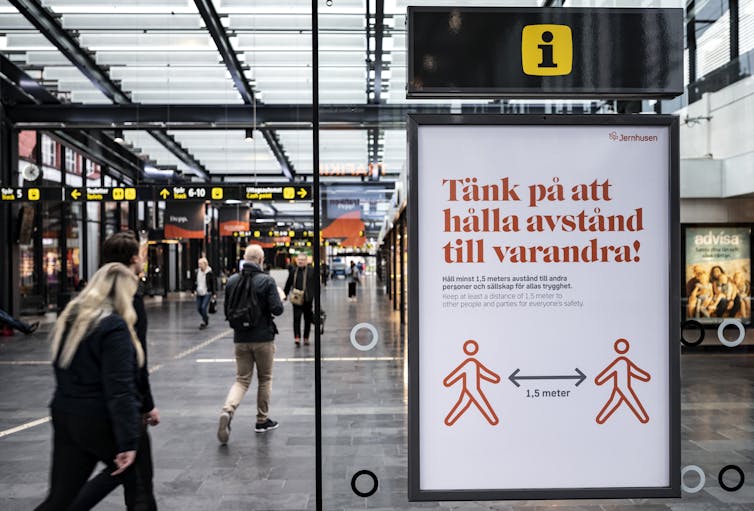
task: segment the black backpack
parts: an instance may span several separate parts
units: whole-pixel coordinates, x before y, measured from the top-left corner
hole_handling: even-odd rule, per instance
[[[244,271],[235,287],[231,290],[230,294],[226,297],[226,319],[233,330],[247,330],[259,326],[263,320],[263,312],[260,306],[257,294],[254,290],[253,281],[255,273],[248,272]]]

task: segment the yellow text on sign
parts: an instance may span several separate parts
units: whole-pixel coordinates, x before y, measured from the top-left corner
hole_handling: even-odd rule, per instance
[[[539,76],[558,76],[571,74],[572,69],[573,53],[572,32],[569,26],[550,24],[526,25],[522,32],[521,51],[523,72],[528,75]]]

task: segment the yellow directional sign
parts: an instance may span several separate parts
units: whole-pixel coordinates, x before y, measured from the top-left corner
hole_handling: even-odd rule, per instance
[[[23,190],[18,190],[14,188],[0,188],[0,200],[5,201],[14,201],[17,199],[21,199],[23,195]]]
[[[295,197],[295,188],[293,187],[284,187],[283,190],[283,198],[286,199],[294,199]]]
[[[162,198],[166,200],[170,195],[170,191],[166,188],[163,188],[159,193],[159,194]]]
[[[298,197],[302,199],[306,197],[307,195],[307,190],[303,188],[300,188],[297,193]]]
[[[75,200],[79,200],[82,194],[80,190],[76,189],[72,189],[70,193],[71,198]]]

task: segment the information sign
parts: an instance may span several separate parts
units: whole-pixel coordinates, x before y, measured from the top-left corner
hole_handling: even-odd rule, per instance
[[[675,97],[683,92],[684,9],[595,8],[445,7],[410,6],[408,10],[408,77],[407,98],[508,97],[581,98],[624,98]]]
[[[443,500],[680,497],[679,345],[678,120],[668,116],[409,116],[410,169],[409,226],[410,307],[409,488],[412,500]]]

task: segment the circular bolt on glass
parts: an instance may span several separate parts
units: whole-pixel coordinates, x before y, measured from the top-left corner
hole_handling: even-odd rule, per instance
[[[353,475],[351,482],[351,488],[355,494],[361,497],[366,498],[372,495],[377,491],[378,487],[378,480],[375,474],[368,470],[361,470]],[[360,491],[356,486],[356,482],[358,478],[363,475],[368,476],[372,481],[372,488],[365,492]]]
[[[350,341],[353,346],[358,350],[363,351],[368,351],[374,348],[377,344],[379,340],[379,335],[377,330],[372,324],[368,323],[359,323],[353,327],[350,333]],[[356,336],[357,332],[363,328],[368,330],[372,335],[372,340],[368,344],[364,345],[361,344],[357,341]]]
[[[699,466],[695,465],[689,465],[682,468],[681,475],[681,486],[682,490],[690,494],[696,493],[702,490],[706,483],[706,477],[703,470]],[[684,481],[684,476],[689,472],[693,472],[697,473],[699,478],[699,482],[695,486],[691,487],[687,486]]]
[[[746,333],[743,325],[740,320],[734,319],[725,319],[718,328],[718,340],[724,345],[728,347],[735,347],[739,345],[743,342]],[[738,337],[734,340],[728,340],[724,335],[724,329],[729,326],[733,326],[737,328],[739,333]]]
[[[682,323],[681,328],[681,342],[684,346],[689,347],[693,347],[701,344],[705,337],[705,330],[703,325],[699,321],[693,320],[687,320]],[[698,329],[699,334],[696,340],[691,341],[686,339],[683,335],[683,330],[687,329]]]
[[[718,476],[718,480],[720,487],[729,492],[734,492],[740,489],[744,485],[745,479],[744,473],[741,468],[735,465],[727,465],[721,469]],[[729,470],[733,470],[738,474],[739,478],[739,482],[733,486],[729,486],[725,484],[723,478],[725,473]]]

